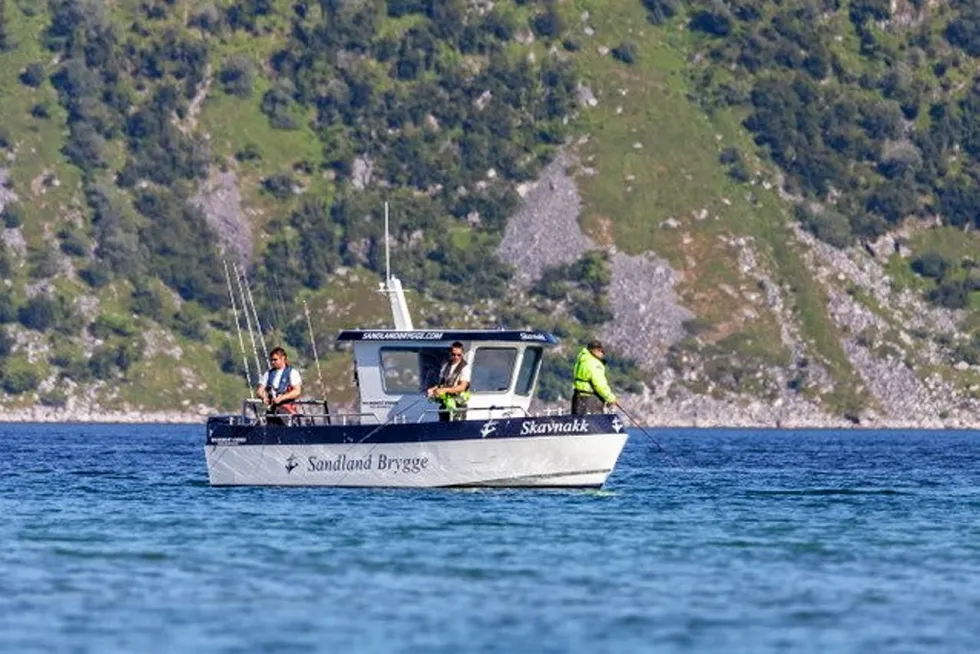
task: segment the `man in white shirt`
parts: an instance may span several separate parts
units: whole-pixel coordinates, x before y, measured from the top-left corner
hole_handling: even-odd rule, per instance
[[[440,421],[465,420],[466,414],[465,409],[470,398],[470,390],[471,371],[464,357],[463,343],[455,342],[450,346],[448,362],[444,363],[440,371],[440,378],[438,384],[427,389],[427,396],[438,401],[442,404],[443,410],[439,412]]]
[[[297,410],[296,405],[292,402],[302,396],[302,382],[300,374],[297,370],[288,364],[287,354],[282,347],[276,347],[270,353],[269,359],[271,366],[260,378],[257,390],[258,396],[265,402],[268,414],[294,414]],[[278,419],[280,425],[282,420]]]

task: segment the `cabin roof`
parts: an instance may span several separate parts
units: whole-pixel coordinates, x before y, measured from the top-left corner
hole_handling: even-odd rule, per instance
[[[450,342],[455,341],[482,342],[527,342],[553,345],[559,342],[555,336],[547,332],[535,330],[413,330],[409,331],[395,330],[344,330],[338,336],[337,341],[403,342]]]

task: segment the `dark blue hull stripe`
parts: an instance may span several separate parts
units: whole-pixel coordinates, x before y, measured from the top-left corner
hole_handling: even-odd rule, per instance
[[[233,424],[228,416],[211,417],[207,425],[207,445],[301,445],[410,443],[533,437],[542,436],[568,436],[625,432],[625,426],[614,413],[586,416],[563,416],[398,424],[372,425],[334,425],[292,426]]]

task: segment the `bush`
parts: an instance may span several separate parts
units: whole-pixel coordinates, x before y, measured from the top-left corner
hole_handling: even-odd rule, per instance
[[[71,256],[82,257],[89,255],[89,246],[84,237],[75,226],[62,228],[58,233],[61,251]]]
[[[241,162],[262,160],[261,150],[253,143],[248,143],[240,150],[235,153],[235,158]]]
[[[47,103],[42,102],[34,105],[31,110],[31,115],[35,118],[45,120],[51,118],[50,109]]]
[[[563,30],[563,26],[561,18],[557,11],[553,8],[549,8],[548,10],[534,17],[531,22],[531,26],[537,36],[544,38],[558,38]]]
[[[33,280],[39,280],[50,279],[59,273],[59,264],[57,255],[55,250],[46,244],[38,248],[29,248],[28,253],[29,274]]]
[[[798,204],[794,211],[797,218],[805,229],[813,234],[819,239],[838,248],[844,248],[852,244],[854,240],[851,224],[847,218],[833,209],[825,208],[814,210]]]
[[[5,358],[12,352],[14,343],[13,337],[9,335],[6,329],[0,329],[0,359]]]
[[[57,303],[52,299],[43,295],[38,295],[28,300],[23,306],[19,308],[17,313],[18,321],[25,327],[38,331],[45,331],[52,327],[56,321],[57,317]]]
[[[79,272],[79,276],[92,288],[101,288],[107,285],[111,280],[111,271],[107,265],[101,261],[96,261],[91,265],[83,269]]]
[[[961,280],[951,280],[942,282],[937,288],[930,291],[927,295],[928,300],[940,306],[951,309],[961,309],[967,306],[969,297],[969,293],[963,281]]]
[[[291,196],[294,183],[294,179],[288,173],[280,173],[268,177],[263,180],[262,185],[264,190],[274,197],[280,200],[285,200]]]
[[[15,228],[20,227],[23,221],[22,213],[20,208],[13,204],[7,204],[0,215],[2,218],[4,227],[9,228]]]
[[[954,361],[964,361],[971,365],[976,365],[980,364],[980,336],[975,335],[967,342],[961,342],[957,344],[953,350]]]
[[[187,23],[191,26],[200,28],[205,31],[214,33],[220,27],[222,20],[221,13],[213,3],[208,2],[197,10]]]
[[[240,372],[242,363],[240,355],[237,355],[233,347],[229,341],[222,341],[217,350],[216,356],[221,372],[228,374],[236,374]]]
[[[37,88],[41,86],[45,79],[44,68],[42,64],[36,62],[28,65],[26,68],[21,74],[19,80],[25,85],[33,88]]]
[[[114,372],[116,359],[116,352],[112,348],[106,347],[101,347],[94,352],[88,362],[88,368],[91,375],[97,379],[106,380],[110,378]]]
[[[671,18],[676,14],[678,9],[677,0],[643,0],[643,4],[647,10],[648,14],[648,20],[655,25],[661,25]]]
[[[12,395],[16,395],[35,390],[41,381],[40,375],[35,366],[25,359],[7,359],[0,369],[2,380],[2,387],[5,392]]]
[[[219,81],[225,93],[243,98],[251,95],[255,75],[254,66],[250,59],[241,55],[233,55],[226,61],[219,74]]]
[[[18,312],[12,296],[8,291],[0,291],[0,324],[9,323],[17,319]]]
[[[911,266],[912,270],[921,276],[939,280],[943,279],[951,267],[950,262],[937,252],[931,251],[923,254],[912,261]]]
[[[134,327],[130,319],[124,315],[102,313],[96,319],[88,328],[89,333],[94,337],[98,339],[106,339],[114,335],[126,337],[132,336],[135,332]]]
[[[732,29],[733,20],[727,9],[719,3],[711,11],[703,10],[695,13],[691,20],[689,25],[692,30],[699,31],[714,37],[724,37],[729,35]]]
[[[141,283],[137,283],[132,294],[132,309],[134,313],[151,318],[157,322],[162,323],[165,317],[165,300],[157,290]]]
[[[68,399],[66,394],[63,391],[54,390],[39,394],[39,401],[43,406],[61,409],[67,406]]]
[[[632,41],[623,41],[616,47],[612,49],[611,53],[613,57],[620,61],[629,65],[635,63],[636,57],[637,45]]]

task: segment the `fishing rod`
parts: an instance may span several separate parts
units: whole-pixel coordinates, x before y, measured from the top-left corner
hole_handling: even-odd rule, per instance
[[[304,299],[303,303],[304,311],[309,332],[310,340],[314,357],[316,364],[318,376],[318,381],[321,393],[325,398],[326,394],[323,382],[322,371],[316,348],[316,343],[311,321],[310,314],[307,302]]]
[[[267,354],[269,351],[267,348],[266,344],[254,301],[250,286],[248,283],[247,275],[243,272],[243,276],[246,282],[245,287],[247,294],[256,328],[261,344],[263,352]]]
[[[245,294],[242,283],[242,275],[238,268],[237,264],[233,264],[240,295],[242,299],[243,311],[246,319],[246,323],[251,343],[259,377],[261,378],[263,367],[260,360],[255,340],[250,316],[247,307]]]
[[[229,296],[233,313],[244,366],[245,380],[248,386],[250,394],[254,393],[254,388],[251,382],[250,371],[239,319],[237,306],[232,288],[227,260],[224,260],[224,268]]]
[[[641,433],[651,441],[675,467],[682,467],[676,459],[662,446],[660,442],[651,435],[646,430],[627,409],[617,402],[616,405]]]

